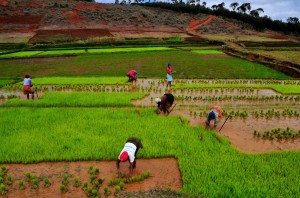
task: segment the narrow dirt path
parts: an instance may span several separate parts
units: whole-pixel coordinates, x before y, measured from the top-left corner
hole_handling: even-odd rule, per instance
[[[211,22],[215,17],[216,19],[216,16],[211,16],[209,17],[205,20],[201,22],[201,20],[192,19],[189,24],[187,29],[188,33],[192,33],[192,34],[196,33],[196,29],[197,29],[202,26],[206,25]]]

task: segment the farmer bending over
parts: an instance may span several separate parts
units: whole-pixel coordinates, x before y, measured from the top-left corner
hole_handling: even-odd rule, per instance
[[[210,111],[207,118],[206,122],[206,126],[209,127],[210,125],[210,121],[213,120],[214,120],[214,126],[213,128],[215,129],[217,125],[218,121],[219,123],[219,118],[223,117],[222,116],[222,113],[223,111],[221,107],[219,106],[212,106],[210,109]]]
[[[124,162],[128,160],[130,165],[129,170],[130,168],[130,174],[132,174],[133,170],[136,166],[136,162],[135,158],[137,153],[140,148],[143,148],[143,146],[140,139],[134,137],[130,137],[126,142],[124,147],[119,156],[116,162],[117,172],[118,170],[118,176],[121,177],[120,166],[120,162]]]
[[[155,102],[157,103],[157,108],[156,113],[158,114],[162,111],[163,111],[165,115],[165,113],[170,113],[169,109],[173,104],[174,100],[174,96],[171,94],[165,94],[160,98],[155,98]]]
[[[25,74],[25,76],[23,86],[23,90],[25,95],[27,95],[27,99],[29,99],[29,94],[32,94],[32,99],[34,99],[34,92],[31,87],[33,86],[32,81],[30,78],[30,75],[29,74]]]
[[[132,85],[134,80],[136,85],[137,76],[137,72],[135,70],[131,70],[127,73],[128,79],[129,77],[128,82],[132,82]]]

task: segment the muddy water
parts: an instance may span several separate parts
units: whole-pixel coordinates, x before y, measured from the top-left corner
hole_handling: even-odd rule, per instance
[[[136,86],[129,85],[109,86],[84,86],[71,89],[69,88],[62,88],[58,86],[51,86],[45,87],[39,92],[39,96],[45,92],[58,91],[64,91],[68,92],[77,91],[106,92],[146,92],[150,95],[140,100],[132,101],[136,106],[156,108],[155,97],[160,97],[166,92],[174,93],[176,106],[171,115],[180,115],[189,118],[191,126],[204,126],[205,117],[204,113],[207,112],[212,105],[221,105],[225,111],[247,110],[249,114],[253,111],[268,110],[282,111],[288,108],[300,112],[300,101],[297,96],[289,95],[287,99],[286,96],[269,89],[212,89],[190,90],[166,90],[166,84],[164,80],[146,79],[139,79]],[[296,131],[300,130],[300,119],[296,117],[285,118],[281,116],[279,119],[274,118],[268,120],[264,118],[257,119],[249,115],[247,119],[233,119],[228,121],[220,134],[229,139],[232,145],[244,152],[266,152],[284,150],[300,150],[299,137],[292,141],[283,141],[279,142],[254,138],[253,133],[254,129],[262,131],[269,130],[275,128],[284,128],[289,127]],[[218,81],[212,80],[176,80],[173,84],[185,83],[189,84],[205,82],[211,84],[218,83]],[[26,99],[26,97],[21,91],[17,90],[10,91],[8,90],[0,90],[0,95],[5,95],[13,94],[22,99]],[[215,99],[211,100],[207,97],[213,97],[226,96],[232,96],[232,98],[219,100]],[[252,80],[240,81],[245,84],[252,84]],[[250,97],[254,97],[251,99],[240,99],[237,97]],[[193,116],[194,112],[198,115],[202,112],[203,116]],[[278,85],[285,83],[278,81]],[[223,120],[221,120],[218,127],[220,127]],[[7,100],[3,98],[0,103]],[[266,99],[266,97],[275,97],[271,98]]]
[[[4,164],[8,170],[7,175],[12,176],[13,180],[13,184],[11,186],[7,185],[8,192],[5,197],[9,197],[13,198],[18,197],[37,197],[41,198],[56,197],[70,197],[74,198],[87,197],[87,192],[82,190],[84,180],[88,182],[88,188],[93,186],[90,182],[90,177],[88,171],[90,166],[93,166],[94,170],[99,167],[100,172],[97,179],[104,177],[105,179],[103,183],[98,191],[103,198],[104,196],[104,186],[108,186],[110,179],[115,178],[117,174],[115,163],[115,161],[80,161],[78,162],[47,162],[32,164]],[[146,191],[152,189],[165,189],[177,190],[181,189],[182,185],[181,177],[179,172],[177,160],[172,158],[163,158],[161,159],[137,159],[136,169],[134,169],[133,175],[139,176],[143,172],[150,171],[150,176],[143,181],[129,184],[125,184],[126,191],[130,192],[133,191]],[[26,182],[25,172],[28,172],[32,175],[37,175],[39,179],[39,189],[32,189],[31,182]],[[69,176],[67,188],[67,193],[61,193],[60,188],[62,181],[62,176],[66,174],[70,175]],[[120,171],[128,177],[128,163],[120,163]],[[48,188],[44,188],[43,178],[48,177],[52,185]],[[81,185],[77,188],[73,186],[75,175],[79,178]],[[19,190],[18,184],[18,180],[23,180],[25,186],[25,190]],[[109,187],[112,195],[108,197],[115,197],[113,195],[115,191],[113,186]]]

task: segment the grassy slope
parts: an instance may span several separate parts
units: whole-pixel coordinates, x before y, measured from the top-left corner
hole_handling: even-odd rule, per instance
[[[141,138],[145,148],[139,151],[138,158],[168,157],[173,156],[178,158],[184,184],[182,191],[194,195],[205,195],[209,197],[268,197],[273,195],[287,197],[294,197],[300,195],[300,178],[294,176],[299,175],[300,171],[298,160],[300,156],[300,152],[285,152],[265,154],[243,154],[231,147],[229,143],[219,136],[220,142],[214,137],[215,132],[206,130],[201,127],[190,127],[182,120],[174,116],[163,117],[155,115],[151,109],[136,110],[109,108],[0,108],[0,145],[0,163],[75,160],[115,160],[124,145],[124,140],[130,136],[136,136]],[[203,137],[201,142],[199,136]]]
[[[131,69],[135,69],[138,73],[138,77],[144,77],[165,78],[165,69],[168,63],[173,63],[173,70],[178,72],[174,76],[174,78],[262,78],[285,79],[290,79],[291,77],[259,64],[249,62],[232,57],[217,57],[214,54],[214,58],[199,54],[187,51],[179,51],[145,52],[115,53],[111,54],[85,55],[81,55],[74,57],[64,58],[58,59],[54,58],[49,61],[37,60],[39,61],[29,60],[24,61],[20,60],[1,60],[0,69],[0,77],[18,77],[22,76],[27,72],[31,73],[32,77],[53,76],[123,76]]]

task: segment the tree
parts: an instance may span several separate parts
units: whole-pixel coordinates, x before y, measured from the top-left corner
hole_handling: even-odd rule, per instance
[[[217,5],[213,5],[211,6],[212,10],[215,10],[219,7]]]
[[[289,17],[287,20],[288,23],[295,24],[299,24],[299,19],[296,17]]]
[[[217,9],[224,9],[225,5],[225,3],[223,2],[217,5]]]
[[[250,3],[244,3],[239,7],[237,9],[238,11],[244,14],[246,13],[246,12],[251,10],[251,6]]]
[[[206,7],[207,3],[206,2],[202,2],[202,6],[205,7]]]
[[[234,12],[235,10],[239,5],[239,3],[235,2],[233,3],[231,3],[230,6],[233,10]]]

